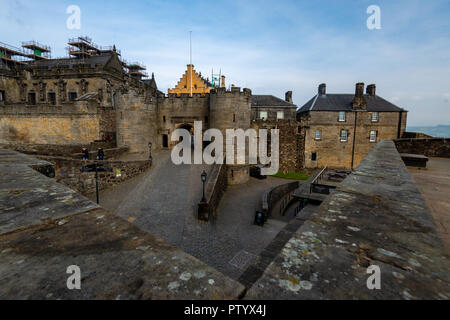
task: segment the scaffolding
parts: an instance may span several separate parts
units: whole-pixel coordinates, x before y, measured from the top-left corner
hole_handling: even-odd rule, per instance
[[[40,42],[33,41],[30,41],[26,42],[22,42],[22,47],[25,49],[24,52],[27,52],[29,58],[31,58],[34,60],[38,60],[51,59],[51,48],[48,46],[38,43]]]
[[[88,58],[88,57],[100,55],[104,53],[110,53],[115,52],[119,55],[121,55],[120,50],[116,50],[115,46],[107,46],[103,47],[96,44],[92,42],[92,39],[86,36],[81,37],[71,38],[68,42],[68,47],[66,47],[67,52],[69,56],[80,58]]]
[[[4,61],[7,65],[16,64],[26,64],[31,61],[29,56],[24,50],[4,43],[0,42],[0,59]]]

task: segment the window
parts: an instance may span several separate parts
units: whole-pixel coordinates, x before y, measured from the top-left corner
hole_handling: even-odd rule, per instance
[[[77,98],[77,93],[75,92],[69,92],[69,101],[75,101]],[[112,98],[113,103],[114,105],[114,95]]]
[[[236,116],[237,115],[233,114],[233,122],[236,122]]]
[[[346,142],[348,138],[348,131],[346,130],[341,130],[340,139],[341,142]]]
[[[6,100],[5,95],[5,91],[0,90],[0,101],[5,101]]]
[[[205,123],[207,124],[209,120],[208,116],[205,116]]]
[[[284,119],[284,112],[282,111],[278,111],[277,114],[277,120],[281,120]]]
[[[267,120],[268,116],[266,111],[262,111],[264,112],[260,112],[260,119],[265,120]]]
[[[163,122],[166,123],[166,116],[163,116]]]
[[[31,91],[28,95],[28,103],[31,105],[36,105],[36,93],[32,92]]]
[[[321,130],[316,130],[315,135],[315,140],[321,140],[322,134],[321,135]]]
[[[51,105],[56,105],[56,94],[53,92],[49,92],[48,95],[48,100]]]
[[[311,158],[312,161],[317,161],[317,153],[315,152],[313,152]]]
[[[379,113],[377,112],[373,112],[372,115],[371,121],[374,122],[378,122],[379,120]]]
[[[339,122],[345,122],[346,120],[346,113],[345,111],[343,112],[339,112]]]
[[[377,131],[370,131],[370,142],[376,142],[377,140]]]

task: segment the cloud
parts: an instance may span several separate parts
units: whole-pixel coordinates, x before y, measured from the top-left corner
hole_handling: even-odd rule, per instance
[[[102,45],[117,45],[126,60],[143,62],[148,68],[149,73],[154,72],[159,88],[164,91],[175,85],[184,72],[189,61],[189,31],[193,31],[193,50],[195,68],[207,77],[213,69],[227,74],[227,83],[250,88],[256,93],[284,97],[284,91],[293,90],[294,102],[301,106],[316,93],[318,84],[325,82],[329,92],[353,93],[355,82],[376,83],[378,94],[409,111],[409,125],[431,125],[450,122],[450,110],[448,106],[448,97],[450,62],[450,23],[448,19],[450,8],[448,1],[440,0],[429,2],[414,0],[391,1],[378,0],[382,15],[382,30],[371,31],[366,28],[367,8],[373,1],[225,1],[218,2],[188,1],[88,1],[83,0],[69,1],[43,0],[39,2],[1,0],[0,28],[7,31],[0,40],[19,47],[21,41],[34,39],[53,46],[53,56],[64,56],[67,38],[86,34]],[[65,9],[72,4],[80,5],[82,12],[82,31],[72,31],[65,28],[67,16]]]

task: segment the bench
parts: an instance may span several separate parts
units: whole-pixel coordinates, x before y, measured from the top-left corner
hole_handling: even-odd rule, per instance
[[[411,154],[401,153],[400,155],[403,161],[406,166],[418,167],[422,168],[426,168],[428,157],[424,156],[425,155]]]

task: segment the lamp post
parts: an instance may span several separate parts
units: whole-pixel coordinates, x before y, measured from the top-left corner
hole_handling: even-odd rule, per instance
[[[201,173],[201,178],[203,185],[203,194],[201,202],[204,203],[206,203],[205,192],[205,183],[207,179],[207,174],[204,170],[202,174]]]

